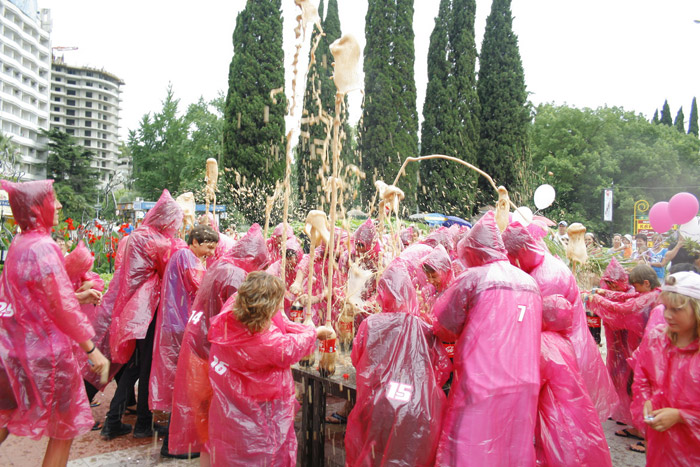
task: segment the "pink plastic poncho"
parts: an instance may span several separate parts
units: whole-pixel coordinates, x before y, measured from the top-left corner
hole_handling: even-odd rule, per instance
[[[700,361],[699,340],[697,339],[685,348],[677,348],[665,333],[666,325],[660,325],[647,336],[638,349],[634,375],[632,412],[635,424],[640,429],[646,429],[647,449],[647,466],[691,467],[700,465]],[[669,407],[679,409],[683,421],[662,432],[658,432],[643,422],[643,407],[646,400],[651,400],[653,410]]]
[[[118,279],[119,295],[115,297],[110,330],[110,344],[112,357],[115,362],[124,363],[128,362],[135,348],[135,340],[145,338],[149,326],[156,313],[160,295],[161,279],[183,220],[183,211],[167,190],[164,190],[156,205],[149,211],[140,227],[131,234],[125,247],[123,259],[120,264],[121,273]]]
[[[149,409],[171,412],[174,381],[182,339],[194,299],[205,272],[203,265],[190,249],[186,248],[175,252],[168,263],[162,280],[161,299],[156,320],[153,356],[150,376],[149,403]]]
[[[284,223],[281,223],[276,226],[271,235],[266,242],[268,252],[269,262],[272,263],[281,260],[281,249],[282,242],[294,237],[293,228],[287,224],[286,235],[285,234]]]
[[[573,321],[572,328],[568,336],[573,346],[579,370],[601,421],[605,420],[611,415],[618,404],[618,397],[607,369],[593,338],[587,326],[587,320],[576,279],[566,265],[547,251],[545,245],[539,240],[541,233],[533,232],[533,223],[526,229],[518,222],[510,224],[503,235],[505,246],[512,262],[531,275],[537,283],[543,296],[554,295],[563,295],[573,306]]]
[[[441,227],[431,233],[421,242],[434,248],[441,244],[449,254],[455,250],[455,246],[453,242],[453,236],[449,229],[445,227]]]
[[[63,254],[50,236],[55,210],[55,197],[51,180],[20,183],[13,183],[2,180],[2,188],[7,191],[14,218],[23,231],[11,243],[0,280],[0,427],[8,428],[10,433],[35,439],[45,436],[60,439],[71,439],[90,430],[94,422],[80,372],[80,364],[73,353],[73,343],[91,339],[95,333],[86,316],[82,313],[72,285],[64,267]]]
[[[357,373],[357,401],[349,415],[345,439],[346,465],[379,466],[384,465],[428,466],[434,464],[446,398],[442,388],[450,373],[451,365],[446,352],[427,324],[415,317],[418,311],[417,296],[406,263],[399,259],[393,262],[379,281],[377,299],[384,312],[370,316],[362,322],[353,343],[352,360]]]
[[[601,467],[612,466],[610,453],[602,426],[579,371],[573,346],[567,337],[571,332],[573,313],[572,304],[562,295],[551,295],[543,299],[543,325],[540,370],[542,378],[538,407],[538,416],[535,437],[538,465],[549,466],[565,466],[576,467],[580,466]]]
[[[212,385],[213,395],[209,412],[209,440],[206,446],[214,466],[246,466],[256,465],[279,466],[296,466],[297,441],[294,429],[294,417],[299,405],[296,400],[293,380],[290,366],[313,351],[316,337],[316,329],[302,324],[287,322],[285,335],[273,322],[267,330],[253,334],[235,318],[232,312],[233,300],[229,300],[220,314],[213,318],[209,332],[209,340],[211,344],[209,377]]]
[[[293,253],[287,253],[287,259],[285,263],[286,273],[284,278],[281,273],[282,262],[281,259],[275,262],[265,270],[270,274],[281,278],[285,281],[286,291],[284,298],[284,311],[286,316],[290,319],[291,307],[295,297],[289,292],[290,286],[294,283],[299,265],[304,257],[303,249],[296,237],[292,236],[286,240],[286,250]]]
[[[248,272],[265,269],[269,263],[269,258],[266,243],[261,228],[256,222],[250,228],[246,234],[227,252],[226,256],[232,258],[236,265]]]
[[[533,278],[509,263],[492,210],[484,216],[458,245],[460,257],[468,267],[437,300],[434,309],[436,320],[434,324],[435,333],[445,342],[456,342],[454,359],[455,371],[438,451],[437,464],[448,466],[475,465],[535,465],[535,453],[533,442],[540,380],[539,365],[541,330],[541,299],[540,292]]]
[[[219,239],[214,254],[206,259],[207,268],[211,267],[213,263],[225,255],[235,244],[235,240],[220,231],[218,222],[212,213],[207,212],[207,213],[199,217],[198,223],[211,226],[219,235]]]
[[[74,250],[63,258],[67,273],[76,292],[85,282],[92,282],[92,289],[103,292],[105,284],[99,275],[91,271],[95,259],[81,240]],[[92,341],[108,360],[110,358],[108,342],[103,338],[108,332],[111,319],[110,309],[90,304],[82,304],[81,309],[93,327],[95,334]],[[87,362],[83,357],[84,351],[76,344],[74,350],[76,358],[81,364],[81,373],[84,379],[98,389],[102,389],[107,385],[101,383],[101,376],[93,372]],[[110,366],[110,379],[116,374],[121,367],[118,363]]]
[[[173,408],[170,421],[169,442],[169,452],[177,454],[185,454],[189,452],[200,452],[208,439],[208,429],[209,409],[212,393],[208,375],[210,344],[207,337],[211,319],[218,314],[227,300],[235,294],[245,278],[247,272],[235,265],[232,258],[226,256],[206,272],[193,303],[183,338],[178,360],[173,392]]]
[[[439,280],[438,292],[440,292],[447,288],[452,282],[454,278],[452,268],[452,262],[446,249],[442,245],[438,245],[424,260],[422,264],[427,265],[437,272]]]

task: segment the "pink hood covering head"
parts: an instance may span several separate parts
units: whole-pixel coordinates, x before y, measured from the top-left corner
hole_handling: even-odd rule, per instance
[[[415,288],[412,282],[409,270],[409,263],[400,258],[396,258],[384,272],[377,286],[377,301],[385,313],[398,312],[403,312],[415,315],[418,315],[418,302]]]
[[[276,226],[271,235],[274,239],[275,237],[279,238],[285,238],[283,237],[284,229],[284,223],[281,223]],[[292,227],[289,225],[287,225],[287,233],[286,238],[288,239],[293,237],[294,233]]]
[[[53,188],[53,180],[46,180],[18,183],[2,180],[1,183],[3,189],[8,192],[9,202],[15,221],[24,232],[32,230],[38,230],[49,233],[53,225],[55,210],[55,196]]]
[[[255,222],[250,228],[246,234],[226,253],[227,257],[232,258],[235,265],[248,272],[265,269],[269,261],[267,246],[260,225]]]
[[[627,291],[629,288],[628,275],[615,257],[613,257],[607,267],[601,278],[601,287],[607,289],[612,289],[606,282],[611,282],[617,287],[614,289],[621,291]]]
[[[567,334],[572,330],[573,322],[573,305],[563,295],[550,295],[543,298],[542,309],[542,330],[562,333]]]
[[[144,220],[143,224],[159,231],[167,235],[175,237],[182,226],[183,222],[183,212],[181,208],[172,197],[167,189],[164,189],[159,199],[153,208],[149,210]]]
[[[508,226],[502,235],[504,245],[511,263],[519,267],[524,271],[529,273],[536,267],[541,264],[544,259],[545,252],[541,243],[534,238],[528,229],[516,221]]]
[[[451,233],[446,227],[441,227],[436,230],[428,235],[422,242],[422,243],[430,246],[434,248],[438,245],[442,245],[448,252],[453,249],[452,231]]]
[[[82,240],[81,240],[72,252],[65,256],[64,261],[65,267],[70,280],[74,283],[82,278],[82,276],[92,269],[94,258]]]
[[[402,230],[400,234],[400,239],[404,246],[408,246],[411,242],[413,237],[413,227],[409,227],[407,228]]]
[[[452,264],[451,260],[443,245],[439,245],[431,251],[425,259],[422,264],[427,265],[437,272],[440,280],[441,287],[444,288],[448,286],[452,281],[453,277]]]
[[[376,228],[371,218],[369,218],[361,225],[360,225],[353,235],[353,240],[355,244],[362,243],[368,250],[371,249],[375,242],[376,242],[377,234]]]
[[[458,244],[458,251],[459,257],[467,267],[475,267],[498,261],[508,261],[507,255],[500,232],[495,221],[495,213],[489,210]]]
[[[297,262],[301,262],[303,255],[303,249],[300,243],[296,237],[292,236],[287,239],[286,243],[286,247],[287,251],[295,251],[297,258]]]

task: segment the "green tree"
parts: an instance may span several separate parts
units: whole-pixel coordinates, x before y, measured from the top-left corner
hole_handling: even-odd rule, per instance
[[[680,132],[686,134],[684,117],[683,108],[681,107],[677,113],[676,117],[674,121],[674,127]]]
[[[282,179],[285,167],[285,118],[287,102],[284,92],[284,52],[282,46],[282,20],[280,8],[281,0],[249,1],[238,16],[233,36],[234,53],[229,70],[229,87],[225,103],[223,140],[224,146],[224,166],[231,171],[225,172],[229,183],[236,189],[250,189],[255,185],[257,194],[252,205],[248,203],[237,207],[251,220],[258,220],[265,201],[265,195],[271,193],[276,181]]]
[[[21,156],[19,147],[12,142],[12,137],[0,133],[0,172],[3,178],[12,181],[19,181],[22,175],[19,167],[18,160]]]
[[[688,191],[700,196],[700,186],[697,181],[700,177],[700,140],[692,136],[681,134],[674,128],[650,123],[642,116],[619,108],[577,109],[564,106],[556,107],[548,104],[539,106],[531,129],[534,171],[557,189],[556,204],[545,213],[550,218],[565,218],[571,222],[583,222],[591,232],[604,233],[609,231],[609,224],[602,222],[602,190],[614,184],[614,231],[631,232],[631,221],[635,201],[645,199],[651,204],[657,201],[666,200],[679,191]]]
[[[669,126],[673,125],[672,124],[672,120],[670,108],[666,99],[662,108],[661,114],[660,123]]]
[[[656,109],[653,116],[651,123],[655,124],[659,124],[660,122],[659,117],[659,113],[658,109]]]
[[[696,98],[694,97],[692,102],[690,114],[689,119],[689,125],[688,134],[698,137],[699,133],[698,118],[698,112]]]
[[[185,162],[185,156],[183,150],[184,142],[187,137],[187,127],[182,117],[178,115],[179,99],[176,99],[171,85],[169,85],[163,102],[161,111],[157,113],[144,115],[137,130],[130,130],[127,144],[132,156],[134,187],[145,199],[157,200],[163,189],[167,188],[171,193],[176,194],[180,189],[181,172]]]
[[[442,0],[431,37],[428,58],[428,83],[423,112],[424,119],[421,135],[421,151],[422,155],[443,154],[459,158],[475,165],[479,133],[479,104],[476,88],[475,66],[477,57],[474,34],[476,0]],[[476,175],[463,166],[442,160],[429,160],[422,163],[420,174],[422,187],[420,207],[424,210],[461,214],[469,217],[476,186]]]
[[[46,164],[46,177],[54,180],[54,188],[58,198],[63,205],[64,216],[80,219],[95,217],[94,206],[97,201],[98,192],[97,187],[99,181],[97,171],[91,167],[92,153],[76,143],[74,138],[61,130],[54,128],[43,133],[48,139],[48,147],[49,151]]]
[[[413,0],[369,0],[365,28],[367,41],[364,49],[365,101],[359,133],[359,147],[361,155],[361,166],[367,177],[363,185],[362,194],[366,201],[371,200],[375,192],[374,181],[379,179],[392,184],[405,158],[418,154],[416,95],[414,76],[414,65]],[[404,205],[410,208],[415,203],[416,167],[414,163],[407,167],[406,174],[399,183],[406,195]]]
[[[509,190],[513,199],[517,202],[528,198],[530,161],[528,130],[530,115],[524,78],[524,73],[518,47],[518,40],[512,29],[511,0],[494,0],[490,14],[487,19],[480,57],[480,67],[477,87],[479,100],[481,106],[480,127],[480,149],[478,163],[481,169],[490,174],[497,184],[505,185]],[[494,196],[493,189],[484,178],[480,178],[479,183],[483,201],[493,202]]]

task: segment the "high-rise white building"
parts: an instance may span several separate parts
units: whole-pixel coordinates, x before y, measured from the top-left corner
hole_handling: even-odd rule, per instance
[[[46,138],[41,135],[41,130],[49,130],[49,98],[51,55],[50,34],[52,27],[50,11],[46,9],[38,11],[36,0],[0,0],[0,131],[19,148],[19,156],[15,162],[14,170],[18,170],[23,180],[45,179],[45,166],[47,155]],[[5,160],[1,171],[9,171]]]
[[[57,128],[73,136],[78,144],[93,153],[92,166],[99,171],[99,178],[102,185],[106,184],[117,172],[120,162],[120,155],[118,134],[121,97],[120,86],[125,83],[116,76],[103,70],[67,65],[62,58],[54,58],[51,75],[50,122],[51,128]]]

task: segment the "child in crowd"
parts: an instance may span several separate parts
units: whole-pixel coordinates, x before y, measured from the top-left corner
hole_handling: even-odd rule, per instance
[[[665,306],[664,317],[667,324],[659,325],[645,337],[637,353],[633,389],[634,396],[632,407],[635,424],[641,429],[647,429],[647,466],[696,466],[700,464],[700,276],[692,272],[679,272],[668,277],[662,289],[661,300]]]
[[[298,406],[295,397],[294,385],[290,366],[313,350],[316,338],[328,338],[330,331],[320,327],[318,331],[307,325],[290,322],[280,314],[285,321],[285,330],[280,329],[271,318],[281,309],[284,295],[284,284],[281,279],[257,270],[249,274],[241,286],[235,299],[228,301],[220,314],[213,318],[209,332],[211,346],[209,374],[213,392],[209,415],[209,439],[207,445],[212,465],[241,466],[259,465],[296,466],[297,439],[294,429],[294,416]]]

